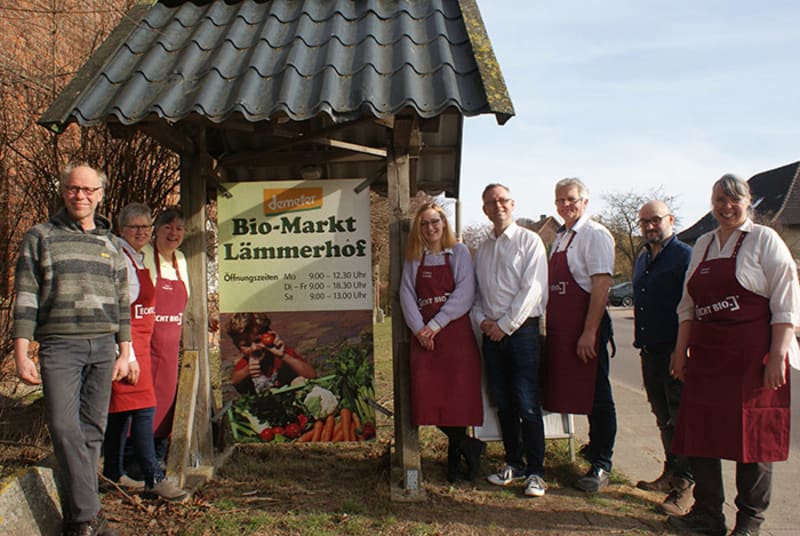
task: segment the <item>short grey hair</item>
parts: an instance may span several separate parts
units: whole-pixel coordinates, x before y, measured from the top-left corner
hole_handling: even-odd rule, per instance
[[[511,192],[510,188],[502,184],[498,183],[489,183],[484,189],[481,195],[482,200],[483,199],[487,192],[492,189],[495,188],[501,188],[505,190],[510,196]]]
[[[146,216],[149,224],[152,224],[152,211],[146,204],[138,202],[131,202],[122,208],[119,213],[117,219],[117,224],[120,229],[124,227],[135,218],[142,216]]]
[[[74,170],[79,167],[87,167],[93,170],[96,174],[100,181],[100,186],[104,189],[106,188],[108,180],[107,175],[102,171],[85,162],[76,162],[67,164],[60,173],[60,186],[62,190],[65,184]]]
[[[558,190],[567,187],[577,187],[579,195],[582,199],[588,199],[589,193],[589,189],[580,179],[572,177],[574,178],[565,178],[557,182],[554,191],[557,195]]]
[[[735,174],[727,173],[717,180],[712,187],[712,190],[718,186],[727,196],[736,201],[747,199],[750,203],[752,199],[749,183]]]

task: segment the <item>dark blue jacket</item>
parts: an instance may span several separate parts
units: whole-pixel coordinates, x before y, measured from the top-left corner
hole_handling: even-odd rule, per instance
[[[650,245],[646,244],[645,248],[635,261],[633,276],[635,324],[634,347],[643,348],[656,352],[671,352],[676,341],[678,326],[677,306],[682,296],[683,285],[691,254],[691,248],[676,238],[674,234],[663,245],[658,255],[652,259]]]

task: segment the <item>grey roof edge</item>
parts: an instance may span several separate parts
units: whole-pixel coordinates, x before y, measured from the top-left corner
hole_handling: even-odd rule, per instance
[[[73,115],[76,105],[76,101],[94,78],[102,72],[101,66],[107,62],[135,29],[152,6],[154,0],[142,0],[129,10],[109,36],[78,71],[73,78],[37,121],[42,126],[56,133],[61,133],[70,122],[75,120]]]
[[[477,4],[476,0],[458,0],[459,4],[473,51],[479,70],[491,112],[495,114],[498,124],[503,125],[515,114],[512,102],[498,62],[495,55]]]

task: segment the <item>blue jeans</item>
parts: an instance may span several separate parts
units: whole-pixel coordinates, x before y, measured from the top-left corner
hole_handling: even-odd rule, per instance
[[[680,405],[683,383],[670,375],[669,367],[671,348],[663,348],[655,351],[648,348],[640,351],[643,381],[651,411],[654,415],[659,429],[667,467],[671,471],[677,476],[691,479],[688,459],[683,456],[677,456],[671,453],[671,446],[674,433],[675,423]]]
[[[611,471],[613,451],[617,429],[616,411],[609,376],[610,366],[608,350],[608,344],[612,335],[611,319],[606,310],[599,329],[599,345],[597,354],[598,366],[596,377],[594,400],[591,413],[588,417],[590,450],[589,455],[592,465],[602,468],[607,471]]]
[[[62,498],[62,510],[65,520],[71,522],[85,522],[91,520],[100,509],[98,494],[97,467],[104,435],[110,398],[113,369],[116,357],[116,346],[114,334],[109,334],[91,338],[70,339],[52,336],[41,338],[39,352],[46,418],[58,467]]]
[[[105,452],[103,474],[116,483],[125,472],[123,466],[123,460],[129,430],[132,444],[147,487],[151,487],[157,482],[163,480],[164,475],[156,459],[153,437],[153,420],[155,413],[155,407],[134,410],[109,414],[104,446]]]
[[[488,388],[497,407],[498,416],[505,453],[505,462],[516,468],[525,468],[526,475],[544,476],[543,462],[545,449],[544,428],[541,409],[539,379],[540,359],[538,318],[530,319],[513,333],[504,337],[498,342],[493,342],[484,335],[482,343]]]

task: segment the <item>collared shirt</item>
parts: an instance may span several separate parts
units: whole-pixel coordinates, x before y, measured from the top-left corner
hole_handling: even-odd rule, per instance
[[[571,234],[575,232],[575,236],[567,250],[567,260],[571,274],[579,286],[586,292],[591,292],[591,279],[593,275],[603,274],[614,275],[614,260],[615,242],[610,232],[602,225],[590,219],[585,213],[570,229],[563,228],[559,230],[551,250],[551,254],[564,250],[569,242]]]
[[[161,277],[167,280],[176,280],[180,279],[184,284],[187,292],[187,297],[190,293],[190,287],[188,273],[188,267],[186,259],[184,255],[180,250],[175,250],[175,257],[179,271],[176,271],[171,259],[167,259],[161,254],[159,254]],[[144,267],[149,268],[151,280],[155,286],[158,275],[154,258],[154,249],[152,244],[147,244],[142,249]]]
[[[476,290],[474,303],[471,314],[473,321],[478,324],[487,319],[496,321],[500,329],[507,334],[512,334],[530,317],[538,317],[545,313],[547,298],[547,254],[540,235],[511,223],[498,238],[493,232],[479,246],[475,255]]]
[[[144,253],[138,252],[122,237],[118,237],[123,248],[130,256],[126,255],[125,256],[128,269],[128,281],[130,296],[130,303],[134,303],[138,297],[140,289],[140,285],[137,273],[137,269],[144,269],[143,262]],[[131,260],[131,256],[134,260],[134,261]]]
[[[424,252],[426,266],[437,266],[445,264],[448,256],[454,280],[454,288],[438,312],[427,324],[430,329],[437,331],[443,328],[452,321],[468,313],[474,300],[474,273],[469,249],[464,244],[457,244],[452,248],[447,248],[438,254],[431,254],[428,250]],[[416,286],[417,271],[421,263],[417,260],[405,260],[400,285],[400,298],[402,310],[406,323],[411,331],[415,334],[425,327],[417,301]]]
[[[695,308],[694,303],[686,288],[688,282],[702,260],[708,246],[707,260],[731,257],[741,232],[749,232],[742,243],[736,258],[736,279],[746,289],[756,294],[769,299],[770,310],[772,314],[771,323],[790,323],[795,326],[800,325],[800,291],[796,265],[789,249],[779,235],[771,228],[756,224],[748,218],[729,238],[725,245],[721,247],[717,231],[712,231],[701,236],[697,241],[693,250],[684,285],[683,295],[677,310],[680,322],[695,319]]]
[[[659,254],[653,259],[650,243],[645,245],[645,250],[636,258],[633,272],[634,306],[634,317],[635,323],[634,346],[638,348],[650,348],[660,351],[671,351],[676,341],[678,326],[677,305],[681,298],[684,279],[691,255],[691,248],[673,235],[662,244]]]

